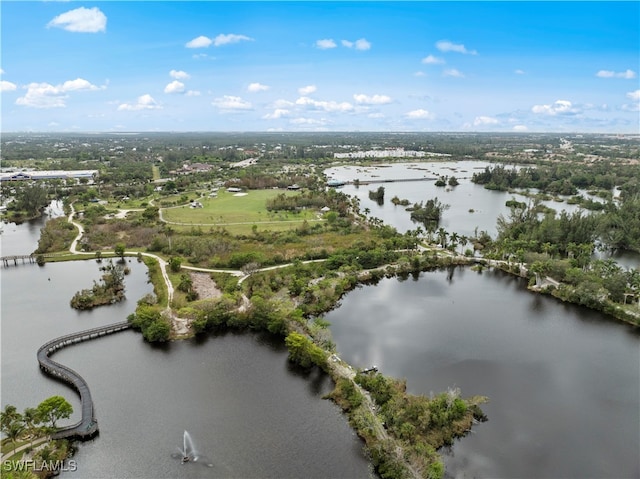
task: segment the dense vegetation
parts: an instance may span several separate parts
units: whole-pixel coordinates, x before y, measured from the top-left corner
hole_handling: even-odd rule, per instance
[[[63,396],[52,396],[42,401],[37,407],[27,407],[21,414],[14,405],[6,405],[4,409],[0,414],[0,427],[5,437],[2,441],[2,455],[8,454],[15,461],[7,461],[2,464],[2,477],[10,479],[37,479],[41,477],[49,477],[57,474],[62,462],[71,452],[68,441],[62,440],[53,441],[47,440],[44,446],[40,446],[34,450],[35,442],[47,437],[57,429],[57,422],[61,419],[69,418],[74,411],[71,405]],[[28,445],[24,452],[32,454],[31,461],[26,468],[18,464],[17,459],[23,453],[16,453],[16,449],[23,445]]]

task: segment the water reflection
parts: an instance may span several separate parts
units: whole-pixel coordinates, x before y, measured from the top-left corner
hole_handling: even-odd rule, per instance
[[[361,368],[375,363],[384,374],[407,379],[410,392],[420,394],[436,393],[453,386],[460,387],[464,396],[487,395],[491,401],[483,407],[490,420],[474,428],[474,433],[456,443],[446,461],[448,474],[455,477],[639,477],[640,417],[640,333],[638,329],[608,318],[599,313],[527,291],[525,281],[500,272],[486,271],[480,275],[468,269],[457,268],[423,274],[418,282],[384,279],[377,285],[357,289],[343,298],[342,306],[327,315],[340,357]]]

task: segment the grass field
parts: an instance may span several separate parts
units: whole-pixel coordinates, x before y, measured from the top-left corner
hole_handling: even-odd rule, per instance
[[[204,197],[198,200],[204,206],[200,208],[192,208],[187,205],[162,209],[162,215],[165,221],[182,225],[234,227],[240,231],[250,231],[254,223],[260,230],[269,229],[286,229],[298,227],[305,220],[309,221],[318,219],[319,212],[314,210],[306,210],[298,212],[268,212],[265,206],[267,199],[282,193],[280,190],[248,190],[244,196],[235,196],[237,194],[219,190],[217,198]],[[293,192],[286,192],[287,195],[294,195],[299,193]]]

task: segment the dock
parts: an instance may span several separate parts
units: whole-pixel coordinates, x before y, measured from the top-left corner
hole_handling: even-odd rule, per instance
[[[47,374],[68,384],[76,390],[80,397],[82,417],[78,423],[59,429],[50,436],[54,439],[70,439],[87,440],[96,436],[99,432],[95,409],[88,384],[80,374],[68,367],[52,360],[50,356],[58,350],[71,345],[119,332],[131,328],[130,322],[125,321],[105,326],[94,328],[59,337],[47,342],[38,349],[37,358],[41,369]]]

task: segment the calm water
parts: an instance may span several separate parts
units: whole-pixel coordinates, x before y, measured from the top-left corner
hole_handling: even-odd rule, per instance
[[[448,187],[436,187],[433,181],[382,183],[375,183],[358,187],[351,185],[340,186],[340,191],[360,199],[360,210],[369,209],[371,217],[378,217],[401,232],[412,230],[421,225],[412,221],[404,206],[394,206],[390,200],[395,196],[408,200],[412,204],[436,197],[443,203],[450,206],[443,213],[440,225],[448,231],[472,237],[476,232],[487,231],[494,239],[497,233],[496,220],[500,214],[508,217],[509,209],[504,203],[513,198],[525,202],[531,201],[527,197],[517,194],[488,190],[471,182],[472,173],[484,170],[490,163],[483,161],[403,163],[372,167],[342,166],[325,170],[325,174],[330,178],[348,181],[358,178],[362,181],[387,179],[412,178],[434,178],[454,175],[461,183],[454,188]],[[613,254],[607,253],[598,253],[598,257],[612,257],[624,268],[640,268],[640,253],[626,251]],[[542,204],[560,211],[565,210],[571,214],[580,208],[565,202],[543,201]],[[385,201],[383,206],[368,198],[369,190],[376,190],[380,185],[385,187]],[[584,190],[580,194],[587,195]]]
[[[286,350],[266,338],[253,335],[228,335],[201,341],[183,341],[160,347],[151,347],[135,332],[127,331],[60,350],[53,358],[79,371],[90,385],[100,426],[100,435],[93,441],[79,444],[76,460],[78,471],[63,473],[64,477],[100,478],[257,477],[371,477],[370,465],[363,452],[363,444],[352,431],[336,405],[320,398],[331,389],[330,379],[323,375],[304,376],[289,368]],[[70,388],[41,374],[36,359],[37,348],[47,340],[63,334],[122,320],[135,309],[136,300],[152,290],[146,276],[146,268],[134,260],[130,264],[133,272],[126,277],[126,301],[89,312],[77,312],[69,307],[69,300],[77,290],[90,286],[100,273],[94,260],[77,262],[10,267],[1,269],[2,407],[11,403],[21,411],[56,393],[65,396],[77,411],[68,422],[79,420],[80,403]],[[181,446],[184,429],[189,431],[199,452],[210,459],[213,468],[193,463],[182,465],[173,456]],[[25,233],[22,244],[29,251],[35,250],[34,238]],[[11,242],[10,228],[1,239]],[[23,234],[20,228],[31,228],[20,224],[14,233]]]
[[[473,433],[456,443],[446,458],[447,472],[451,477],[625,478],[640,477],[640,335],[637,329],[609,320],[600,314],[528,292],[520,279],[496,272],[476,273],[467,269],[456,270],[424,273],[416,280],[385,279],[375,286],[365,286],[347,294],[339,308],[327,315],[338,350],[345,360],[358,367],[377,365],[384,374],[407,378],[409,391],[419,394],[437,393],[453,386],[460,387],[464,396],[487,395],[491,401],[483,407],[490,421],[474,427]]]

